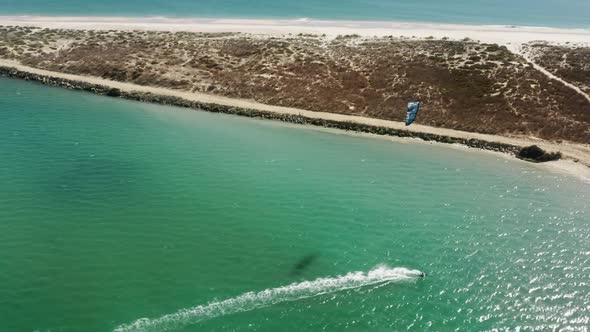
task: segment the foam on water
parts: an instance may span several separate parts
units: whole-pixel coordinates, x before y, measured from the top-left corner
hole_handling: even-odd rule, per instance
[[[185,309],[153,319],[141,318],[129,324],[124,324],[117,327],[113,332],[150,331],[163,331],[175,329],[204,320],[240,312],[248,311],[282,302],[312,297],[324,294],[376,284],[407,280],[415,278],[422,272],[415,270],[404,268],[389,268],[383,264],[370,271],[366,272],[351,272],[343,276],[322,278],[311,281],[305,281],[275,288],[268,289],[258,292],[248,292],[233,298]]]

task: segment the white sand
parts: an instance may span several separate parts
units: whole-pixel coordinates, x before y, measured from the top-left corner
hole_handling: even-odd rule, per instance
[[[487,26],[425,23],[350,21],[326,21],[301,19],[297,20],[243,19],[188,19],[153,17],[136,18],[114,17],[58,17],[36,16],[0,16],[0,25],[23,25],[50,28],[106,30],[149,30],[172,31],[213,32],[238,32],[274,35],[296,34],[300,33],[323,34],[334,37],[338,35],[355,34],[363,36],[398,36],[424,38],[428,37],[458,39],[469,38],[486,42],[507,45],[524,43],[539,40],[547,41],[553,43],[565,43],[585,45],[590,45],[590,30],[584,29],[563,29],[539,27]]]

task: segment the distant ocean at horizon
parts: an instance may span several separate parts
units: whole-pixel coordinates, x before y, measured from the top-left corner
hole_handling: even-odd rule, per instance
[[[481,0],[477,1],[459,0],[316,0],[285,1],[265,0],[252,1],[248,0],[201,0],[197,1],[185,0],[107,0],[87,2],[72,0],[2,0],[0,4],[0,15],[94,16],[152,16],[210,18],[261,18],[292,19],[305,18],[321,20],[399,21],[487,25],[508,25],[590,29],[590,0]]]

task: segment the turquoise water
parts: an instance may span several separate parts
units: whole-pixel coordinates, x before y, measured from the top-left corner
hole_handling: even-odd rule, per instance
[[[270,0],[196,0],[109,0],[95,1],[61,0],[50,1],[42,0],[2,0],[0,4],[0,14],[5,15],[51,15],[140,16],[203,17],[278,18],[304,18],[342,20],[371,20],[454,23],[463,24],[490,24],[579,28],[590,28],[590,1],[584,0],[356,0],[312,0],[292,1]]]
[[[0,330],[5,331],[279,331],[312,331],[487,330],[498,328],[547,330],[570,327],[581,331],[589,324],[590,236],[590,184],[524,163],[487,153],[416,143],[399,143],[265,121],[132,102],[0,78]],[[418,278],[415,269],[429,273],[424,279]]]

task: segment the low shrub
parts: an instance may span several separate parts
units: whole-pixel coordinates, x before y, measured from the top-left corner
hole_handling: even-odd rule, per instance
[[[535,162],[544,162],[558,160],[562,157],[560,152],[547,152],[541,148],[536,145],[525,147],[518,152],[517,157],[524,160]]]

